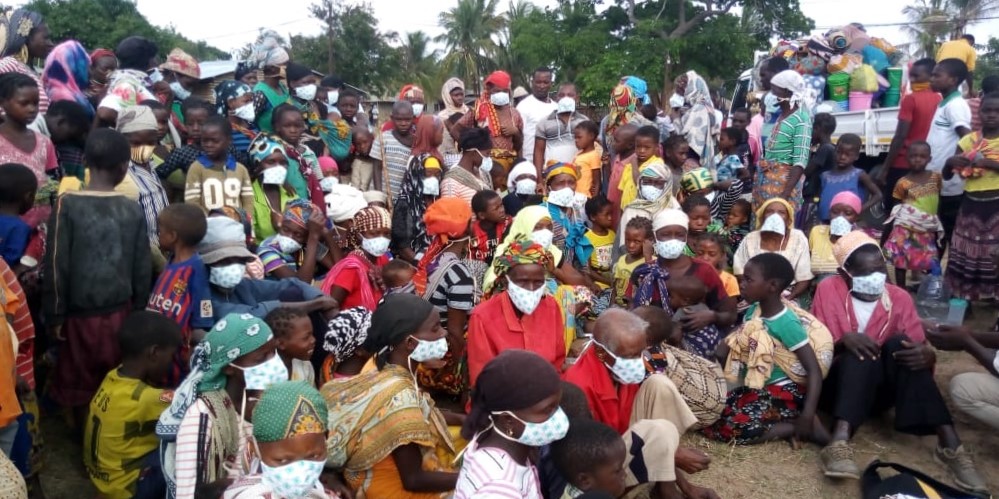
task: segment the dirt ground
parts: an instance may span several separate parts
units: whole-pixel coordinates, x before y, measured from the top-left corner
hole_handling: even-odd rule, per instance
[[[824,478],[820,470],[818,448],[813,445],[805,445],[795,452],[785,443],[772,443],[758,446],[738,447],[712,442],[694,433],[684,436],[684,445],[697,447],[712,455],[711,469],[691,477],[694,483],[715,489],[722,498],[799,498],[850,499],[859,497],[859,481],[834,481]],[[932,452],[936,442],[935,437],[915,437],[892,432],[890,414],[861,428],[853,440],[858,462],[862,467],[874,459],[897,462],[920,470],[946,483],[953,483],[944,468],[934,462]],[[42,422],[46,451],[44,468],[41,473],[42,488],[46,498],[91,498],[97,495],[83,469],[81,445],[72,438],[66,425],[59,418],[47,417]],[[973,451],[978,468],[986,478],[992,491],[999,494],[999,436],[963,414],[953,411],[958,432],[967,448]],[[945,398],[949,398],[946,387],[953,375],[968,371],[985,371],[971,357],[964,353],[938,352],[936,379]],[[972,323],[979,331],[990,327],[995,316],[994,307],[975,307]]]

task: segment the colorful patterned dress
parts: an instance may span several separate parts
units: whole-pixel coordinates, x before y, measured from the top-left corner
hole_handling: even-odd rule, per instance
[[[893,229],[884,247],[890,256],[892,265],[897,269],[924,271],[929,270],[938,256],[937,238],[943,229],[937,216],[942,179],[939,173],[931,172],[927,180],[920,182],[914,181],[911,174],[904,177],[897,182],[892,195],[898,202],[892,211],[890,220],[894,222]]]

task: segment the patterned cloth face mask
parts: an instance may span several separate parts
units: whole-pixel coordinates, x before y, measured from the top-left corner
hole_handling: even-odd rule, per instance
[[[551,245],[553,241],[554,235],[553,231],[547,229],[535,230],[531,235],[530,238],[535,244],[541,245],[543,249],[548,250]]]
[[[490,416],[490,420],[495,415],[506,414],[520,422],[524,425],[524,429],[520,436],[516,438],[504,433],[497,428],[496,433],[508,440],[532,447],[542,447],[565,437],[569,427],[569,422],[568,418],[561,408],[557,408],[548,420],[542,423],[533,423],[522,420],[510,411],[493,412]]]
[[[410,336],[418,342],[417,346],[409,356],[412,361],[419,362],[425,362],[443,359],[448,350],[448,344],[445,336],[433,341],[423,340]]]
[[[245,264],[241,263],[228,264],[230,265],[210,267],[209,281],[219,287],[226,289],[233,289],[241,282],[245,273]]]
[[[763,232],[769,232],[776,233],[782,236],[786,235],[786,223],[783,217],[776,213],[771,213],[765,220],[760,230]]]
[[[884,272],[875,272],[865,276],[851,276],[852,282],[851,291],[858,294],[873,296],[880,296],[885,292],[887,276]]]
[[[275,236],[275,241],[283,254],[290,255],[296,253],[302,249],[302,244],[290,237],[279,234]]]
[[[569,187],[565,187],[560,189],[549,192],[547,200],[550,203],[560,207],[566,208],[571,206],[575,198],[575,190]]]
[[[683,253],[683,251],[686,246],[686,242],[681,240],[672,239],[665,241],[655,241],[655,249],[658,256],[668,260],[673,260],[679,258]]]
[[[545,292],[545,287],[541,286],[535,290],[530,290],[516,285],[513,281],[508,278],[508,287],[507,291],[514,306],[523,313],[529,315],[535,311],[543,297]]]
[[[284,364],[279,355],[275,352],[271,358],[259,364],[249,367],[242,367],[235,364],[229,364],[243,372],[245,385],[245,390],[263,390],[274,383],[289,380],[289,374],[287,368]]]
[[[617,356],[607,347],[593,340],[592,343],[599,346],[609,355],[616,360],[613,366],[605,364],[617,380],[624,384],[639,384],[643,382],[647,373],[643,359],[641,357],[628,359]]]
[[[839,216],[832,219],[830,225],[830,234],[833,236],[843,236],[849,233],[852,229],[852,225],[844,216]]]
[[[310,461],[304,460],[290,463],[282,466],[272,467],[261,462],[262,478],[264,483],[270,487],[277,497],[288,499],[298,499],[310,497],[310,493],[322,491],[319,479],[326,461]]]

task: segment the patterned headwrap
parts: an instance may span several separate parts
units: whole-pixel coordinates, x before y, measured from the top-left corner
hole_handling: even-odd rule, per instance
[[[386,209],[376,206],[369,206],[357,212],[354,218],[354,222],[351,231],[355,244],[360,245],[363,233],[368,231],[380,229],[391,229],[391,215]]]
[[[21,62],[26,63],[29,56],[27,46],[28,38],[32,30],[43,24],[44,20],[40,13],[20,8],[15,10],[10,14],[9,19],[5,16],[0,15],[4,19],[0,24],[0,45],[2,45],[2,57],[12,56]]]
[[[528,238],[515,240],[507,246],[502,254],[497,253],[494,259],[493,267],[495,274],[495,279],[491,293],[495,294],[506,288],[506,280],[502,278],[514,267],[519,265],[534,264],[541,265],[547,269],[552,260],[552,255],[541,246]]]
[[[508,247],[517,241],[530,238],[538,223],[545,220],[552,221],[552,215],[546,207],[538,205],[530,205],[521,209],[514,218],[503,240],[497,247],[494,254],[500,255],[506,252]],[[497,280],[497,257],[493,261],[483,280],[483,290],[488,294]],[[564,253],[553,243],[548,250],[554,263],[561,262]]]
[[[693,193],[713,186],[714,182],[711,171],[706,168],[700,167],[683,174],[681,178],[681,186],[683,190],[689,193]]]
[[[650,99],[647,92],[647,83],[640,78],[633,76],[629,76],[622,79],[622,83],[631,89],[632,92],[636,101],[640,101],[644,104],[650,104]]]
[[[287,157],[287,153],[283,144],[278,138],[266,133],[261,133],[254,138],[248,149],[248,154],[254,161],[258,163],[264,160],[276,152],[280,152]]]
[[[436,264],[437,256],[456,238],[461,238],[467,235],[472,217],[472,212],[469,203],[461,198],[445,197],[436,201],[426,209],[423,219],[428,234],[433,238],[423,257],[419,263],[418,268],[413,280],[417,293],[422,296],[425,290],[430,273],[429,266]]]
[[[794,220],[795,212],[790,202],[781,198],[771,198],[763,203],[758,209],[756,213],[756,229],[759,230],[762,226],[765,220],[763,215],[770,204],[778,203],[784,206],[788,214],[789,219],[786,227],[790,228],[794,226]]]
[[[658,178],[659,179],[667,180],[668,184],[665,190],[670,192],[672,188],[672,175],[667,168],[664,162],[660,161],[652,161],[643,165],[642,165],[639,173],[640,177]]]
[[[252,420],[254,438],[260,442],[274,442],[306,434],[325,434],[327,430],[328,405],[318,390],[304,381],[286,381],[271,385],[263,393],[253,411]]]
[[[407,100],[410,98],[417,98],[421,99],[424,98],[424,93],[421,88],[414,84],[408,84],[403,86],[398,95],[397,100],[400,101]]]
[[[142,105],[127,107],[119,113],[116,125],[116,130],[121,133],[125,134],[143,131],[154,131],[158,129],[158,124],[154,114],[150,107]]]
[[[252,92],[251,88],[246,84],[238,80],[225,80],[218,83],[214,90],[216,106],[218,114],[225,117],[229,116],[229,112],[228,101]]]
[[[324,337],[323,349],[334,357],[336,364],[341,363],[350,358],[355,352],[366,341],[371,323],[371,311],[361,306],[343,310],[339,314],[329,321],[327,331]]]
[[[609,113],[605,129],[605,135],[612,135],[618,127],[630,122],[637,111],[637,100],[632,89],[621,82],[612,90],[609,108]]]
[[[848,259],[856,250],[864,246],[871,245],[880,248],[879,243],[864,232],[856,229],[841,237],[836,243],[833,248],[833,253],[836,260],[840,267],[843,267]]]
[[[106,57],[111,57],[117,59],[116,55],[112,50],[104,48],[99,48],[92,51],[89,55],[90,61],[92,65],[101,58]]]
[[[280,46],[278,41],[280,37],[278,33],[272,30],[267,30],[262,32],[247,62],[256,64],[257,68],[263,68],[267,66],[279,66],[287,64],[290,58],[286,50]]]
[[[199,79],[201,78],[200,66],[198,62],[193,56],[178,48],[174,48],[168,55],[166,61],[158,67],[162,70],[165,70]]]
[[[42,77],[42,81],[46,92],[51,102],[62,101],[72,101],[81,105],[88,112],[88,117],[93,118],[95,112],[93,106],[84,91],[90,84],[89,68],[90,64],[90,58],[83,46],[78,41],[70,40],[55,46],[46,59]]]
[[[567,174],[578,180],[579,176],[579,173],[575,165],[568,163],[564,163],[552,160],[547,163],[543,173],[544,178],[546,183],[558,175],[563,174]]]
[[[318,209],[317,207],[308,201],[300,199],[296,199],[288,202],[283,215],[283,220],[294,224],[302,228],[306,228],[309,218],[314,211]]]
[[[234,74],[234,78],[237,80],[242,80],[242,78],[249,74],[257,71],[256,67],[249,64],[245,61],[241,61],[237,63]]]

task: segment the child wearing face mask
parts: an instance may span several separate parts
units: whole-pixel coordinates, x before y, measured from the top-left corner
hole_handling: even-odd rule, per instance
[[[195,206],[186,204],[174,204],[166,207],[158,217],[158,233],[160,250],[171,256],[153,288],[146,309],[157,312],[177,322],[181,329],[183,339],[168,375],[163,381],[163,386],[176,387],[188,372],[190,352],[193,345],[199,343],[204,336],[204,332],[214,324],[214,316],[206,268],[196,248],[204,237],[207,230],[206,218],[203,212]]]
[[[389,252],[391,229],[391,216],[387,210],[373,205],[359,211],[354,217],[351,234],[358,248],[350,253],[336,264],[324,278],[321,288],[324,293],[334,298],[343,309],[361,306],[373,311],[382,297],[385,288],[380,269],[389,262]]]
[[[271,279],[295,278],[310,285],[316,277],[324,275],[327,269],[331,269],[341,255],[341,251],[335,240],[333,232],[327,228],[331,225],[316,207],[307,201],[298,199],[288,202],[276,234],[262,241],[257,249],[257,254],[263,265],[266,276]]]
[[[853,230],[861,212],[861,199],[855,194],[847,190],[836,195],[832,200],[830,210],[831,222],[827,225],[818,225],[813,227],[809,235],[809,245],[811,252],[811,269],[817,283],[835,273],[838,267],[833,252],[833,247],[840,238]]]

